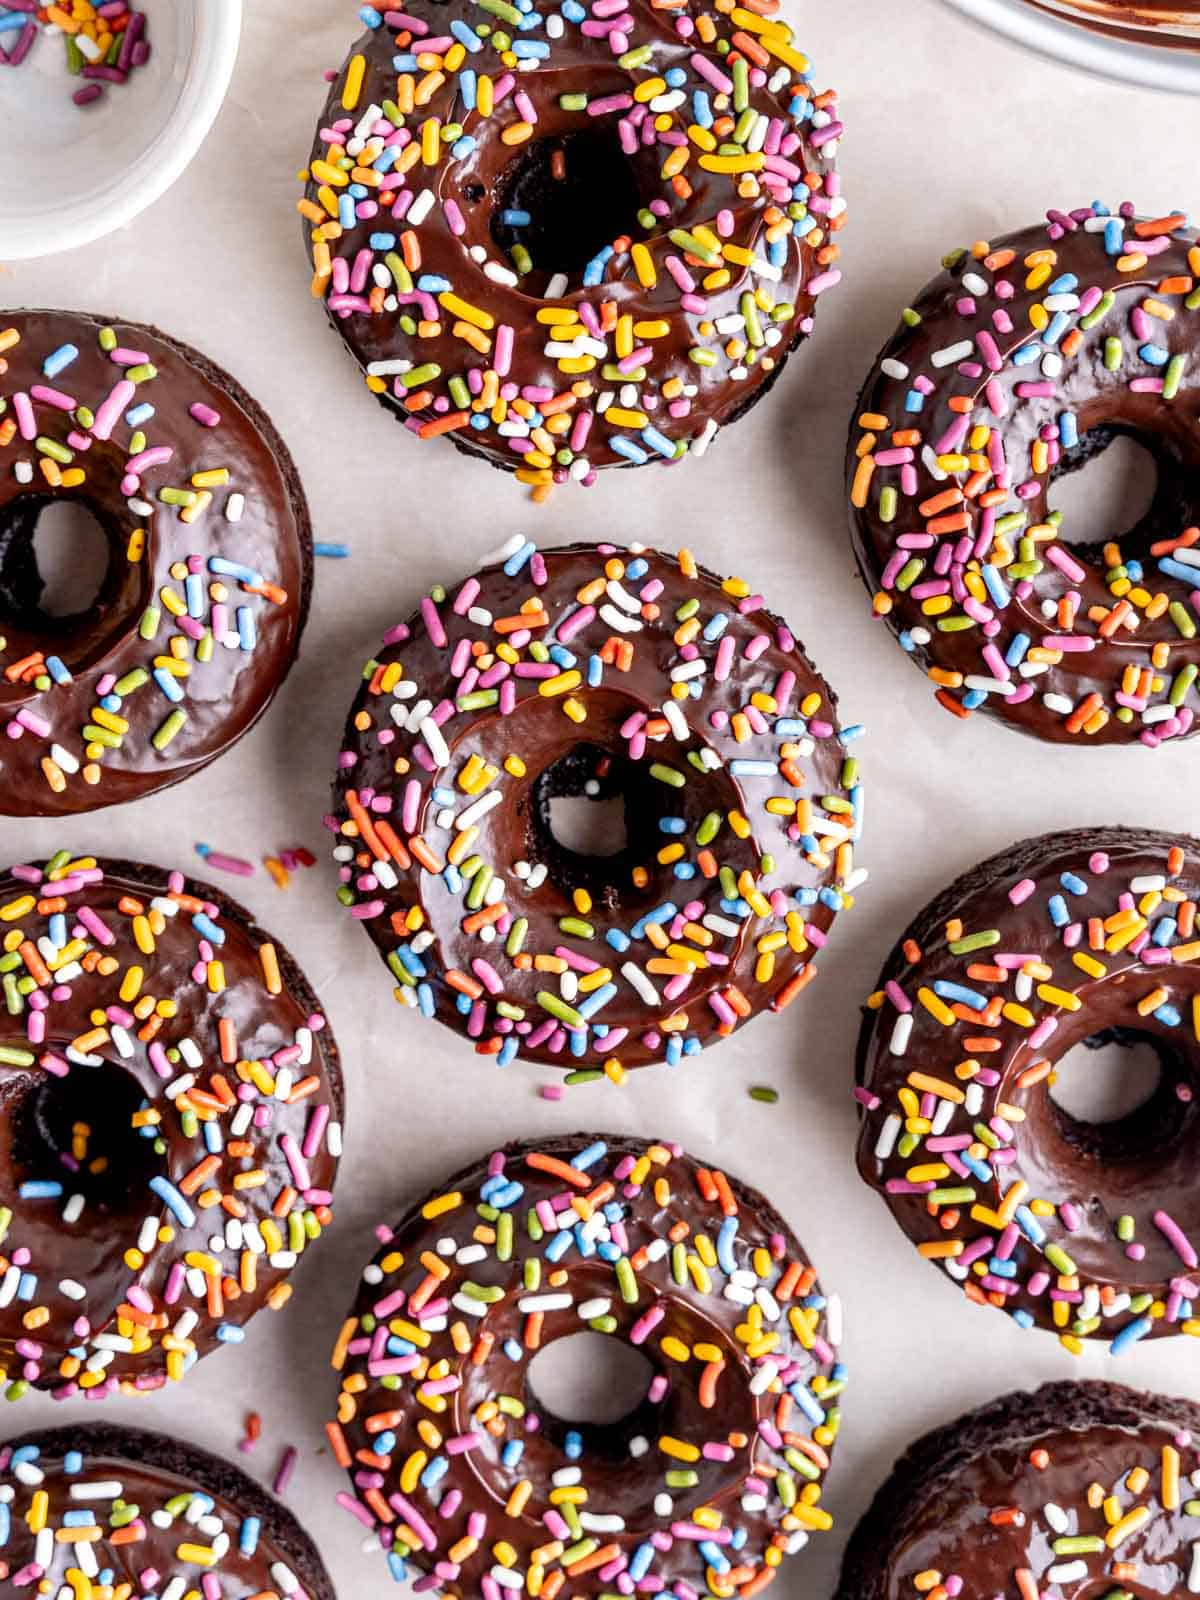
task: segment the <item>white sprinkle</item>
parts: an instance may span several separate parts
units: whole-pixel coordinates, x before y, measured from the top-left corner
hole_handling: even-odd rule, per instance
[[[902,1120],[897,1114],[891,1113],[885,1119],[874,1149],[875,1158],[882,1161],[889,1159],[894,1149],[902,1127]]]
[[[435,203],[435,195],[431,189],[425,188],[417,195],[406,213],[406,224],[412,227],[418,227],[427,218]]]

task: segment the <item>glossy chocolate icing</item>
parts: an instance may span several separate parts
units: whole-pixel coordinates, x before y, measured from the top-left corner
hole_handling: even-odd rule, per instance
[[[835,1353],[840,1315],[827,1303],[795,1235],[760,1195],[671,1146],[606,1135],[578,1135],[518,1144],[465,1170],[380,1237],[381,1245],[334,1353],[343,1388],[330,1441],[355,1485],[347,1508],[380,1531],[398,1577],[394,1542],[413,1529],[412,1564],[452,1596],[488,1593],[500,1540],[510,1543],[527,1588],[534,1569],[575,1597],[612,1593],[619,1573],[654,1586],[682,1581],[702,1590],[707,1567],[731,1593],[756,1594],[780,1555],[805,1544],[809,1532],[830,1526],[819,1488],[838,1426],[844,1374]],[[534,1351],[589,1327],[635,1344],[656,1370],[645,1399],[626,1419],[600,1427],[575,1423],[581,1450],[572,1450],[567,1424],[540,1409],[527,1377]],[[577,1482],[580,1527],[563,1528],[569,1496],[555,1491]],[[696,1481],[667,1484],[673,1470]],[[417,1480],[414,1451],[425,1464]]]
[[[918,1600],[919,1596],[959,1595],[962,1600],[1019,1600],[1033,1593],[1091,1600],[1127,1595],[1132,1600],[1158,1600],[1193,1593],[1200,1578],[1196,1553],[1200,1525],[1194,1511],[1200,1407],[1191,1401],[1143,1393],[1108,1382],[1062,1382],[1003,1397],[924,1437],[909,1447],[852,1535],[835,1600]],[[1109,1546],[1116,1527],[1096,1500],[1095,1486],[1115,1499],[1114,1516],[1146,1511]],[[1101,1548],[1073,1554],[1069,1543],[1075,1538],[1094,1539]]]
[[[883,349],[861,395],[850,442],[851,530],[863,578],[912,659],[932,678],[940,702],[959,713],[974,705],[1028,734],[1058,742],[1153,744],[1195,732],[1193,681],[1200,659],[1191,548],[1172,549],[1200,520],[1196,473],[1200,470],[1200,388],[1194,379],[1200,257],[1195,230],[1095,216],[1090,211],[1050,213],[1050,221],[963,252],[917,296],[913,313]],[[1124,565],[1141,564],[1128,582],[1106,567],[1105,545],[1055,537],[1046,520],[1052,482],[1116,433],[1136,436],[1159,460],[1158,496],[1142,523],[1118,540]],[[991,591],[980,584],[980,563],[1031,529],[1040,530],[1029,567],[995,566]],[[1122,250],[1148,246],[1125,271],[1106,250],[1105,224],[1120,234]],[[1074,597],[1074,621],[1065,628],[1058,609]],[[1026,514],[1025,528],[1005,531],[1005,517]],[[1145,386],[1179,382],[1174,399]],[[1109,310],[1091,304],[1101,292],[1116,297]],[[1038,444],[1048,451],[1045,464],[1032,461]],[[992,438],[972,444],[975,428]],[[1030,318],[1046,324],[1041,340]],[[940,468],[929,447],[952,465]]]
[[[132,1595],[151,1591],[164,1597],[200,1593],[201,1582],[217,1583],[222,1600],[258,1600],[262,1595],[334,1600],[334,1589],[314,1544],[288,1510],[229,1462],[178,1440],[145,1430],[88,1423],[23,1435],[0,1447],[0,1486],[11,1494],[0,1553],[0,1577],[19,1585],[13,1592],[41,1593],[40,1583],[53,1585],[48,1592],[89,1595],[88,1574]],[[85,1543],[59,1541],[53,1536],[82,1514],[89,1514],[105,1536]],[[46,1495],[43,1541],[52,1559],[45,1565],[38,1559],[44,1552],[26,1520],[35,1494]],[[221,1552],[216,1562],[185,1559],[190,1549]]]
[[[873,1104],[864,1107],[857,1151],[860,1174],[884,1196],[902,1230],[918,1245],[970,1254],[967,1271],[951,1255],[939,1258],[973,1299],[1002,1306],[1021,1321],[1071,1336],[1130,1341],[1200,1328],[1192,1318],[1200,1206],[1195,1174],[1200,1144],[1200,1057],[1191,1020],[1200,994],[1200,946],[1190,925],[1200,890],[1200,843],[1151,830],[1085,829],[1028,840],[986,861],[952,885],[918,916],[890,957],[863,1023],[858,1052],[858,1082]],[[1052,1102],[1047,1073],[1073,1046],[1096,1038],[1148,1041],[1159,1054],[1163,1079],[1151,1100],[1120,1123],[1091,1124],[1076,1120]],[[895,1142],[900,1093],[969,1094],[973,1071],[979,1099],[943,1113],[931,1140],[903,1154]],[[957,939],[989,934],[977,948],[953,954],[945,930],[950,921],[962,924]],[[1121,951],[1096,947],[1094,918],[1120,922],[1097,936],[1113,941],[1135,934]],[[992,1172],[943,1165],[968,1159],[992,1164]],[[1162,1221],[1164,1215],[1183,1234],[1186,1258]],[[1132,1238],[1118,1238],[1117,1221],[1132,1218]],[[1000,1153],[999,1165],[978,1133],[981,1127]],[[1143,890],[1142,883],[1166,878],[1165,891]],[[1064,1251],[1075,1271],[1064,1271],[1054,1251]],[[1018,973],[1032,964],[1035,974],[1022,985]]]
[[[10,735],[0,741],[0,812],[12,815],[63,815],[130,800],[183,778],[228,749],[263,713],[294,658],[307,612],[313,570],[308,511],[292,459],[266,414],[231,377],[198,352],[149,327],[78,313],[46,310],[5,312],[0,323],[0,637],[0,723]],[[42,585],[30,545],[41,508],[56,499],[69,499],[92,512],[111,546],[108,571],[96,603],[88,613],[58,619],[38,611]],[[143,354],[156,372],[128,383],[129,364],[117,363],[99,342],[102,328],[114,331],[118,350]],[[226,636],[205,660],[216,583],[228,590]],[[242,580],[207,568],[213,558],[234,563],[274,588],[270,596],[249,592]],[[176,489],[212,497],[201,513],[159,497]],[[187,720],[164,749],[151,740],[176,708]],[[151,674],[177,656],[174,683],[173,699]],[[60,660],[66,673],[19,666],[38,653]],[[79,353],[50,377],[43,364],[69,344]],[[83,471],[86,479],[68,488],[48,480],[42,468],[49,461],[51,475]],[[188,613],[183,569],[196,573],[191,616],[173,617],[169,605]],[[237,648],[240,612],[257,634],[252,650]],[[198,489],[192,475],[222,470],[229,478]],[[221,418],[216,426],[204,426],[190,412],[204,406]],[[144,529],[144,552],[131,560],[131,536]],[[240,521],[229,519],[235,496],[245,497]],[[147,404],[154,412],[131,425],[126,418]],[[38,439],[70,458],[53,460]],[[145,445],[136,453],[130,443],[140,431]],[[159,615],[153,628],[144,620],[150,607]]]
[[[564,24],[571,10],[535,0],[516,29],[496,7],[467,0],[418,0],[365,31],[335,75],[314,143],[304,216],[317,293],[378,397],[420,434],[458,416],[453,442],[534,484],[705,448],[717,426],[735,420],[777,376],[788,353],[810,332],[816,296],[839,280],[833,234],[844,211],[834,165],[840,125],[835,95],[815,92],[809,67],[769,0],[746,9],[603,0]],[[553,437],[526,424],[530,409],[565,394],[573,428]],[[462,129],[449,151],[401,170],[428,127]],[[605,348],[561,362],[553,314]],[[496,389],[448,392],[452,377],[509,386],[531,406],[495,411]],[[496,84],[497,104],[488,118],[468,106],[481,77]],[[533,245],[533,268],[518,281],[508,251],[520,240]],[[483,39],[489,29],[514,35],[528,67]],[[732,141],[733,123],[746,112],[759,117],[765,136]],[[558,156],[574,193],[556,203],[547,175]],[[743,158],[763,169],[747,173],[705,170],[701,162]],[[361,146],[376,133],[391,146],[411,135],[398,161]],[[753,61],[745,97],[733,88],[731,61]],[[377,203],[392,192],[412,208],[415,224]],[[346,218],[348,167],[366,208]],[[416,106],[401,116],[397,73],[414,88]],[[534,117],[527,143],[506,142],[523,113]],[[750,325],[743,322],[746,294],[763,297]],[[504,328],[516,336],[511,361],[498,352]],[[403,377],[405,365],[432,374],[415,384]],[[444,64],[447,48],[465,57],[458,70]],[[424,326],[405,331],[399,319],[410,311]],[[515,212],[532,220],[513,229],[503,219]]]
[[[658,552],[579,544],[491,566],[399,627],[371,663],[349,717],[331,819],[344,886],[341,894],[399,979],[395,997],[467,1033],[480,1051],[588,1069],[613,1059],[631,1068],[719,1039],[745,1016],[787,1004],[808,977],[837,911],[854,900],[850,841],[857,837],[861,787],[836,718],[836,699],[784,624],[744,584],[693,571]],[[547,808],[554,793],[581,793],[588,782],[625,798],[628,846],[619,856],[589,858],[564,849],[550,833]],[[495,873],[507,918],[491,942],[442,869],[479,859]],[[609,972],[595,1026],[568,1020],[576,1041],[539,995],[560,993],[561,979],[529,959],[561,955],[580,975],[585,1020],[598,968]],[[507,622],[531,604],[545,608],[518,660],[504,640],[522,637]],[[691,660],[703,667],[698,697],[672,698],[673,671],[692,675]],[[464,791],[462,773],[469,760],[493,774],[484,792]],[[431,707],[445,751],[432,758],[425,721]],[[526,922],[521,950],[509,953],[509,923]],[[637,756],[638,728],[650,717],[655,734]],[[611,654],[618,640],[631,651],[624,671]],[[660,711],[670,701],[681,739]],[[733,720],[749,707],[759,727]],[[592,661],[600,682],[580,682]],[[745,773],[738,762],[761,762],[763,770]],[[477,707],[467,689],[495,702]],[[499,644],[515,663],[490,654]],[[408,727],[416,705],[423,725]]]
[[[1197,49],[1200,45],[1200,0],[1142,0],[1142,4],[1129,0],[1025,0],[1033,8],[1070,21],[1099,34],[1126,42],[1172,49]]]
[[[95,882],[88,867],[36,884],[10,871],[0,878],[6,996],[18,1008],[0,1027],[0,1186],[6,1199],[0,1261],[0,1360],[13,1399],[32,1386],[62,1394],[157,1387],[237,1332],[263,1305],[282,1305],[294,1259],[328,1222],[343,1107],[339,1053],[310,988],[289,954],[232,901],[210,886],[137,864],[99,861]],[[268,992],[262,946],[275,951],[279,993]],[[71,940],[67,962],[55,954],[54,939]],[[156,909],[179,906],[153,931]],[[296,1099],[277,1099],[287,1073]]]

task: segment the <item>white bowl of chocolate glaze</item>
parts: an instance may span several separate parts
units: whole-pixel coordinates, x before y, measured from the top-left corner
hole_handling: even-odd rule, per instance
[[[150,59],[123,84],[109,86],[100,101],[79,108],[71,99],[80,82],[66,71],[64,40],[53,35],[41,36],[19,68],[0,66],[0,120],[5,158],[0,163],[0,262],[49,255],[92,242],[131,222],[179,178],[202,144],[224,100],[234,68],[241,31],[243,0],[138,0],[134,8],[146,12]],[[0,15],[9,8],[0,0]]]
[[[1042,56],[1095,75],[1129,84],[1188,94],[1200,94],[1200,0],[1142,0],[1141,4],[1107,0],[942,0],[955,11],[996,32],[1022,44]]]

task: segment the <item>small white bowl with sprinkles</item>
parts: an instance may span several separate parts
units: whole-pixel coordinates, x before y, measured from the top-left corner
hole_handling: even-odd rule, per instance
[[[1200,0],[1139,0],[1136,4],[1121,0],[945,0],[954,10],[1048,58],[1092,74],[1125,83],[1193,95],[1200,92]]]
[[[44,256],[92,242],[129,223],[178,179],[199,149],[223,102],[235,64],[242,22],[242,0],[0,0],[0,124],[5,130],[6,159],[0,167],[0,262]]]

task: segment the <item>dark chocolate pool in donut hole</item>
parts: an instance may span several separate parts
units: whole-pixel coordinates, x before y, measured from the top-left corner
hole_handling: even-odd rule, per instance
[[[302,212],[316,295],[380,401],[422,440],[441,436],[515,474],[540,497],[559,481],[592,482],[599,468],[673,462],[699,453],[773,385],[790,353],[811,333],[819,297],[840,280],[836,236],[846,217],[835,161],[842,130],[836,94],[821,89],[776,0],[709,6],[694,0],[662,5],[643,0],[517,0],[415,0],[402,8],[345,8],[368,26],[333,77],[308,163]]]
[[[853,543],[874,610],[929,679],[938,704],[959,719],[978,711],[1045,740],[1085,745],[1138,743],[1151,747],[1195,734],[1200,650],[1200,394],[1195,357],[1200,316],[1200,243],[1183,213],[1145,219],[1125,205],[1050,212],[1042,224],[952,253],[902,317],[863,387],[850,437],[848,475]],[[1139,441],[1158,463],[1152,506],[1131,529],[1099,525],[1095,539],[1054,510],[1054,484],[1120,436]]]
[[[266,413],[231,376],[199,352],[151,327],[73,311],[0,311],[0,813],[16,816],[68,815],[139,798],[184,778],[226,751],[263,713],[293,662],[307,615],[313,562],[308,510],[293,460]],[[70,518],[61,592],[39,565],[39,523],[53,512]],[[98,547],[94,585],[81,582],[90,541]]]
[[[1200,1185],[1200,938],[1196,923],[1200,884],[1200,844],[1188,837],[1112,827],[1033,838],[979,865],[944,892],[917,917],[895,948],[865,1013],[858,1054],[859,1167],[921,1254],[945,1271],[971,1300],[1004,1310],[1023,1327],[1052,1329],[1076,1353],[1085,1339],[1110,1340],[1115,1355],[1146,1337],[1200,1333]],[[1053,1097],[1059,1070],[1077,1046],[1119,1047],[1124,1073],[1137,1046],[1157,1063],[1157,1086],[1126,1115],[1098,1122],[1074,1114]]]
[[[646,548],[580,544],[542,551],[517,536],[487,568],[450,591],[437,587],[367,663],[347,725],[328,823],[342,882],[337,896],[368,934],[392,973],[396,1001],[450,1026],[501,1067],[517,1056],[587,1076],[691,1058],[762,1010],[781,1011],[812,981],[834,920],[852,905],[865,871],[854,863],[864,801],[853,727],[840,726],[835,697],[787,626],[741,578],[719,579],[684,550],[674,558]],[[611,838],[587,828],[574,844],[556,821],[556,800],[618,812]]]
[[[498,1596],[512,1588],[585,1600],[621,1591],[756,1595],[772,1581],[784,1559],[833,1524],[822,1498],[848,1376],[840,1360],[841,1308],[823,1289],[795,1233],[755,1190],[670,1144],[596,1133],[511,1144],[464,1170],[378,1235],[379,1246],[333,1352],[340,1383],[337,1416],[327,1429],[334,1455],[351,1479],[341,1505],[377,1536],[394,1578],[425,1575],[450,1596]],[[581,1336],[610,1345],[612,1381],[626,1397],[616,1355],[641,1361],[623,1413],[598,1424],[576,1390],[554,1410],[540,1398],[541,1363]]]

